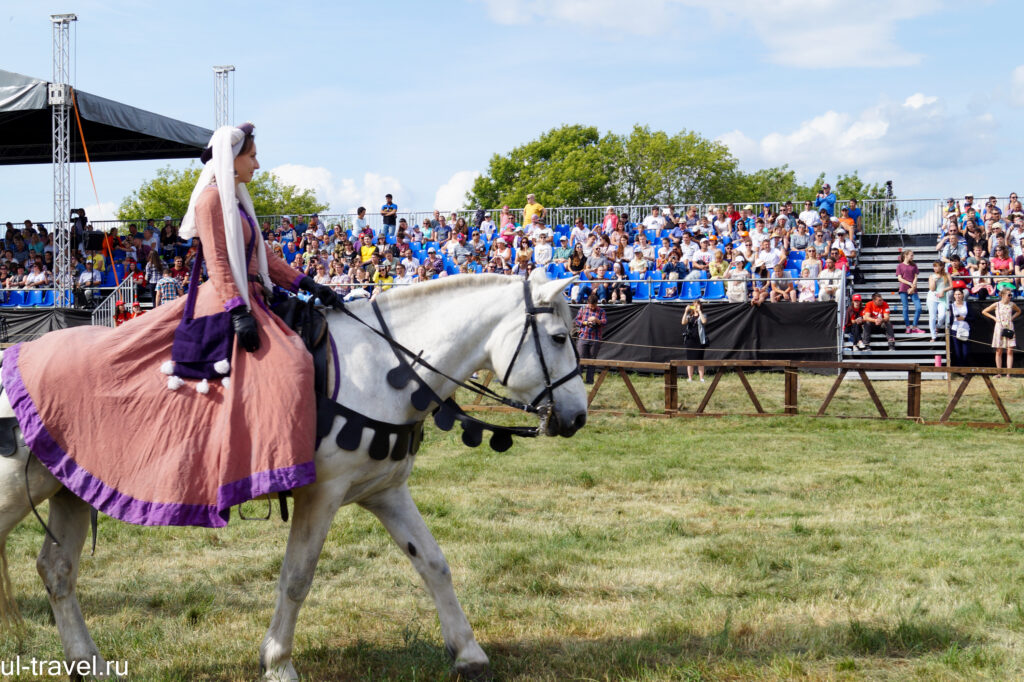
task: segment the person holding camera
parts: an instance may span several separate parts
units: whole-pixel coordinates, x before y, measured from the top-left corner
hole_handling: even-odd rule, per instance
[[[590,293],[587,304],[579,310],[575,319],[575,323],[578,330],[577,348],[580,359],[593,359],[597,357],[603,333],[603,329],[607,322],[606,314],[598,305],[598,297],[596,293]],[[586,370],[586,376],[585,383],[592,384],[595,369],[594,365],[587,365]]]
[[[1002,368],[1002,361],[1003,351],[1005,351],[1006,361],[1006,369],[1013,369],[1013,352],[1016,344],[1015,339],[1014,321],[1021,315],[1021,309],[1012,301],[1013,293],[1013,288],[1002,288],[1000,292],[1000,299],[983,310],[981,314],[995,321],[992,344],[995,354],[995,362],[997,370]],[[1010,374],[1005,375],[1008,379]]]
[[[819,210],[825,209],[830,217],[834,216],[837,197],[828,183],[824,183],[818,192],[815,201],[815,208]]]
[[[699,300],[686,307],[681,322],[683,329],[683,343],[685,354],[685,359],[689,361],[698,361],[704,359],[705,349],[708,344],[705,326],[707,322],[707,318],[703,310],[702,304]],[[705,381],[705,367],[701,364],[697,369],[701,383]],[[687,364],[687,371],[688,381],[693,381],[693,374],[694,366]]]

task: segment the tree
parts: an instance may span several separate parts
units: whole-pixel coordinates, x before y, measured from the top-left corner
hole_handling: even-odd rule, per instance
[[[504,205],[525,206],[527,194],[534,193],[548,206],[583,206],[607,203],[612,172],[612,159],[605,139],[601,138],[595,126],[567,125],[544,132],[538,139],[516,148],[504,155],[492,155],[487,174],[477,178],[466,198],[465,208],[480,206],[492,208]]]
[[[119,221],[142,220],[170,215],[179,218],[185,215],[192,192],[202,170],[194,165],[182,170],[173,170],[168,166],[158,170],[155,178],[146,181],[122,201],[117,214]],[[257,215],[301,214],[305,215],[325,211],[329,206],[318,201],[311,189],[301,190],[294,186],[285,184],[271,172],[258,173],[248,187]]]
[[[795,172],[786,165],[764,169],[748,173],[737,171],[728,189],[728,197],[718,198],[717,201],[748,201],[769,202],[783,200],[790,200],[799,201],[807,196],[808,188],[797,181]]]
[[[613,138],[618,147],[616,155],[615,193],[609,197],[609,203],[634,204],[659,203],[686,204],[713,201],[728,189],[738,163],[725,145],[685,130],[671,136],[662,131],[651,131],[649,127],[636,125],[629,136]]]

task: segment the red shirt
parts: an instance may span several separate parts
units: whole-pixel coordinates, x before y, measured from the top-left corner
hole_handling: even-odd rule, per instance
[[[865,318],[869,316],[875,318],[879,318],[889,314],[889,305],[883,300],[877,304],[873,299],[863,307],[863,315]]]

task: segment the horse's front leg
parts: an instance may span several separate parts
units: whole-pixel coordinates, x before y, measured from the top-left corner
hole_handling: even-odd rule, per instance
[[[260,660],[265,680],[299,680],[291,660],[295,627],[299,610],[308,593],[325,539],[344,494],[329,483],[315,483],[309,486],[294,490],[294,513],[279,580],[276,606],[270,626],[261,645]]]
[[[372,512],[380,520],[397,544],[406,554],[426,585],[436,604],[446,648],[455,661],[455,672],[467,679],[486,679],[490,677],[490,666],[488,658],[476,641],[469,623],[454,592],[449,568],[441,549],[423,520],[404,482],[399,486],[382,491],[360,502],[361,506]]]
[[[44,536],[43,545],[37,560],[37,570],[45,585],[57,628],[62,642],[66,661],[73,665],[79,661],[87,661],[95,677],[107,677],[108,669],[88,631],[76,595],[76,585],[80,558],[88,529],[89,505],[63,487],[50,501],[48,527],[60,544],[56,544],[49,536]],[[117,668],[111,667],[109,672],[116,672]]]

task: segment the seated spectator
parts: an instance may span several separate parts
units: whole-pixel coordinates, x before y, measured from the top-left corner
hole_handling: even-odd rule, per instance
[[[845,330],[851,346],[864,351],[867,347],[864,342],[864,308],[862,304],[862,298],[860,294],[854,294],[851,298],[851,304],[847,311],[847,317],[845,326]]]
[[[991,296],[995,295],[995,284],[990,272],[988,260],[982,257],[975,263],[968,266],[968,270],[973,278],[969,287],[969,293],[976,296],[980,300],[984,300]]]
[[[91,259],[84,264],[84,271],[77,277],[77,285],[78,291],[76,297],[80,305],[91,306],[97,299],[101,297],[100,289],[102,282],[102,274],[96,271]],[[7,279],[6,266],[0,269],[0,278]]]
[[[21,289],[25,288],[25,278],[26,280],[25,266],[19,263],[16,267],[15,273],[9,276],[5,284],[5,288],[10,289]]]
[[[642,224],[645,230],[654,230],[656,236],[660,234],[661,230],[665,228],[666,223],[665,218],[661,216],[660,208],[656,206],[652,208],[651,214],[644,219]]]
[[[812,276],[809,268],[804,266],[801,271],[801,277],[796,284],[797,292],[797,298],[798,302],[814,302],[816,299],[815,277]]]
[[[730,264],[725,258],[725,252],[715,247],[713,250],[712,260],[708,266],[708,274],[711,279],[722,279],[725,275],[729,268]]]
[[[582,244],[576,243],[569,258],[568,267],[569,271],[574,275],[580,275],[586,267],[587,262],[587,258],[584,253],[584,249]]]
[[[31,272],[25,277],[24,284],[24,289],[36,288],[38,289],[50,287],[50,280],[49,273],[45,272],[39,263],[33,263],[31,267]]]
[[[807,227],[812,229],[821,225],[821,221],[820,214],[814,208],[813,201],[804,201],[804,209],[798,216],[799,221],[802,221]]]
[[[792,302],[797,302],[797,293],[793,281],[788,279],[781,263],[774,266],[769,282],[769,299],[772,303],[785,301]]]
[[[884,332],[890,352],[896,348],[893,326],[890,321],[890,312],[888,304],[884,301],[881,293],[876,292],[869,303],[865,306],[863,314],[864,322],[863,326],[862,347],[870,346],[871,333],[876,329]]]
[[[747,284],[750,279],[750,275],[744,267],[744,259],[738,255],[733,261],[725,279],[727,280],[726,293],[728,301],[734,303],[741,303],[748,301],[748,289]]]
[[[834,300],[839,288],[840,282],[844,275],[842,271],[836,269],[835,261],[829,257],[825,262],[825,266],[818,275],[819,289],[819,293],[818,300],[823,302]]]
[[[961,260],[959,255],[953,254],[946,268],[952,279],[952,287],[955,289],[966,289],[970,287],[970,275],[969,271]]]
[[[405,266],[401,263],[396,266],[396,273],[392,283],[399,285],[407,285],[413,283],[413,276],[409,274]]]
[[[680,260],[679,252],[673,249],[670,253],[667,261],[662,265],[661,272],[661,279],[665,281],[663,288],[664,295],[669,296],[675,296],[678,292],[678,288],[675,282],[686,277],[688,270],[685,265]]]
[[[609,285],[609,302],[631,303],[632,299],[632,291],[629,280],[621,263],[617,262],[613,265],[611,281]]]
[[[537,234],[537,242],[533,251],[533,262],[540,267],[545,267],[552,261],[554,253],[552,246],[549,240],[549,236],[543,232]]]
[[[692,254],[689,264],[690,270],[684,279],[691,280],[697,280],[705,278],[709,276],[709,269],[715,253],[722,253],[716,249],[711,250],[709,240],[703,237],[700,241],[698,250]]]
[[[996,289],[1006,288],[1015,289],[1014,275],[1015,275],[1014,263],[1010,258],[1006,246],[998,246],[993,252],[993,256],[990,260],[990,265],[992,272]]]
[[[936,246],[936,250],[940,259],[947,264],[951,262],[953,254],[958,256],[960,260],[966,259],[968,251],[967,241],[960,233],[959,229],[955,225],[951,225],[946,234],[941,236]]]
[[[569,247],[569,238],[565,235],[561,235],[559,238],[559,245],[553,250],[552,261],[557,264],[567,265],[574,250]]]
[[[843,255],[851,264],[855,262],[856,258],[856,247],[848,232],[844,227],[840,227],[836,232],[831,248],[840,251]],[[844,207],[843,211],[848,210]]]
[[[120,326],[123,324],[129,319],[124,300],[117,300],[115,303],[115,307],[113,316],[115,327]]]
[[[807,225],[801,220],[796,223],[796,229],[793,233],[789,235],[789,248],[793,251],[805,251],[811,244],[811,233],[807,231]]]

